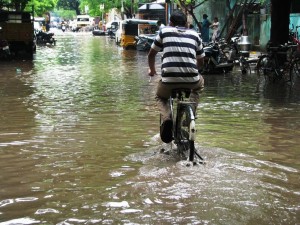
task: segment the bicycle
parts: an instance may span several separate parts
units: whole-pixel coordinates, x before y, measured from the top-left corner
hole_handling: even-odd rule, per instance
[[[196,157],[198,157],[198,162],[200,159],[200,163],[204,163],[204,160],[196,150],[195,147],[196,131],[195,114],[193,110],[193,106],[197,103],[188,101],[185,99],[189,98],[191,91],[190,89],[173,89],[171,95],[169,99],[169,104],[171,115],[173,122],[172,134],[174,143],[177,147],[177,152],[178,150],[179,155],[184,156],[191,162],[192,162],[194,166],[197,162]],[[161,114],[160,117],[160,125],[162,121]]]
[[[292,86],[298,81],[299,83],[300,77],[300,53],[296,54],[295,55],[295,56],[291,62],[291,64],[289,70],[290,81]]]
[[[289,70],[291,66],[291,62],[293,62],[294,54],[293,54],[288,50],[293,50],[294,47],[298,47],[295,45],[281,45],[273,47],[269,46],[267,48],[267,54],[260,56],[258,61],[256,67],[258,74],[262,74],[264,75],[266,79],[273,80],[274,83],[277,80],[285,79],[285,81],[291,81],[290,76],[288,76]]]

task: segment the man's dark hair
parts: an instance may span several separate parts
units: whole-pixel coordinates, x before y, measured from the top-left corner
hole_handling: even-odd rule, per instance
[[[187,21],[187,17],[186,16],[182,11],[177,10],[173,12],[170,17],[170,21],[172,22],[174,26],[185,26]]]

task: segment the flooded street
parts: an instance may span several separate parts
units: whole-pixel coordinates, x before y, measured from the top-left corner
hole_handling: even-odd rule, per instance
[[[254,73],[243,75],[238,70],[229,75],[205,75],[206,88],[198,110],[196,147],[207,162],[204,166],[187,167],[174,155],[159,154],[161,148],[170,149],[170,145],[163,144],[159,139],[158,114],[154,101],[155,78],[149,84],[147,61],[147,53],[133,50],[125,50],[116,46],[113,40],[103,36],[94,37],[89,33],[56,32],[57,46],[38,46],[34,61],[23,60],[0,63],[0,224],[223,224],[300,224],[300,138],[300,84],[292,88],[281,84],[267,84]]]

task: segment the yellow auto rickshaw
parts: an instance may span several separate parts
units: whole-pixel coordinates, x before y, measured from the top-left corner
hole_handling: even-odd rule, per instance
[[[134,48],[136,44],[136,42],[135,37],[140,35],[141,34],[155,34],[155,33],[157,29],[157,20],[153,20],[133,19],[127,19],[122,22],[122,29],[121,40],[120,45],[124,48]]]

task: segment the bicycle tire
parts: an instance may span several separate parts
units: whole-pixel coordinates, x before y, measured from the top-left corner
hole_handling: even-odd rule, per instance
[[[178,149],[180,153],[184,154],[188,153],[189,162],[190,161],[194,161],[195,155],[195,143],[194,145],[195,137],[195,123],[194,114],[191,106],[187,104],[180,104],[177,109],[176,125],[175,129]]]
[[[295,58],[291,64],[289,74],[290,81],[293,86],[294,84],[297,80],[300,80],[300,57],[296,58]]]
[[[248,72],[250,75],[251,73],[251,68],[249,64],[245,58],[240,58],[239,61],[240,67],[242,74],[246,74]]]
[[[266,77],[271,78],[274,72],[275,65],[274,60],[273,61],[269,55],[264,55],[260,57],[257,63],[256,69],[257,68],[258,75],[262,74]]]

